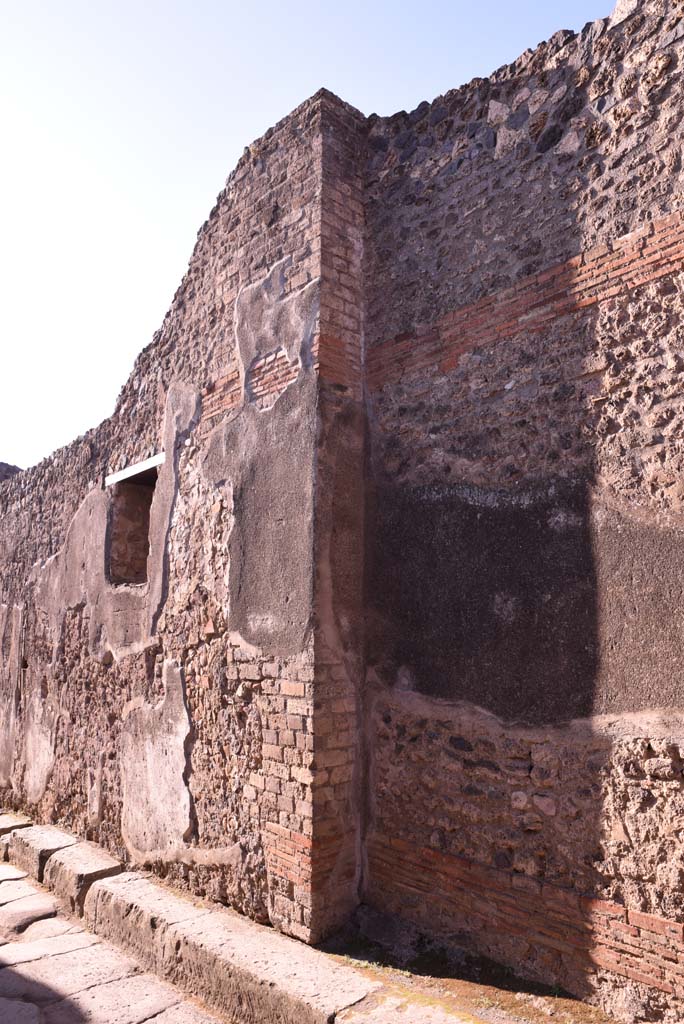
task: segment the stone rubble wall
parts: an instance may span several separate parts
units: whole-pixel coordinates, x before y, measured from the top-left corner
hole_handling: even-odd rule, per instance
[[[683,994],[680,821],[684,780],[681,759],[684,526],[681,484],[684,249],[681,119],[684,22],[682,4],[654,0],[573,33],[561,33],[496,73],[407,113],[369,120],[366,174],[366,347],[370,479],[367,494],[366,685],[363,715],[369,782],[363,886],[366,900],[443,942],[473,948],[538,980],[563,986],[626,1020],[680,1020]]]
[[[390,118],[367,118],[323,90],[247,149],[200,234],[189,270],[152,345],[142,353],[110,419],[45,462],[0,484],[0,800],[105,845],[120,858],[312,943],[342,925],[362,899],[447,945],[464,944],[525,974],[599,1002],[625,1020],[678,1020],[684,995],[681,890],[683,597],[682,417],[684,238],[681,123],[684,14],[680,0],[627,1],[612,17],[554,37],[491,76]],[[152,502],[146,584],[111,586],[106,571],[111,497],[103,476],[165,450]]]
[[[269,920],[306,939],[310,932],[312,700],[311,578],[311,476],[315,391],[301,353],[317,344],[320,265],[320,96],[309,101],[246,150],[199,236],[187,273],[151,346],[141,354],[109,420],[40,464],[0,486],[0,700],[0,797],[5,804],[28,807],[38,820],[63,824],[133,864],[145,864],[194,893],[207,894],[260,920]],[[255,459],[251,444],[262,444],[259,458],[287,443],[293,463],[304,469],[280,495],[280,511],[268,492],[261,499],[275,509],[259,539],[263,558],[283,546],[293,551],[285,569],[274,561],[264,566],[276,595],[294,594],[296,607],[277,623],[263,617],[250,625],[233,610],[243,583],[235,574],[257,558],[247,532],[237,530]],[[105,578],[105,530],[111,493],[103,488],[103,476],[166,449],[154,497],[147,585],[112,587]],[[265,316],[278,319],[274,348],[290,338],[287,379],[270,381],[277,396],[285,388],[288,407],[253,430],[251,398],[258,393],[259,367],[242,367],[240,346]],[[229,477],[218,455],[227,418],[201,408],[201,394],[216,393],[215,381],[233,376],[241,379],[230,417],[248,421],[243,448]]]

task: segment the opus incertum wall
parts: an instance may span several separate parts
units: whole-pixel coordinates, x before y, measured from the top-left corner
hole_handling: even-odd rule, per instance
[[[611,18],[556,36],[493,75],[390,118],[365,117],[323,90],[247,150],[200,233],[188,272],[152,345],[142,353],[110,419],[47,461],[0,483],[0,795],[184,886],[313,943],[333,931],[364,901],[443,942],[466,947],[603,1005],[625,1020],[681,1020],[684,997],[684,689],[684,231],[681,121],[684,12],[675,0],[620,4]]]

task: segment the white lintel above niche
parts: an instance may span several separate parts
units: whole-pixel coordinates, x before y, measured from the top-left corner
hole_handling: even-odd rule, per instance
[[[165,461],[165,452],[160,452],[143,461],[133,464],[115,473],[109,475],[105,477],[105,487],[108,487],[134,476],[138,475],[156,467],[161,466]]]

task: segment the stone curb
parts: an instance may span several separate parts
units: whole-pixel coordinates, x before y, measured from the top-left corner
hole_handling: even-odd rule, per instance
[[[48,857],[44,872],[43,883],[68,905],[72,912],[82,916],[84,900],[91,885],[98,880],[120,874],[123,870],[123,865],[105,851],[96,845],[88,842],[79,842],[54,852]]]
[[[9,833],[7,857],[14,865],[25,871],[39,882],[43,882],[44,871],[47,860],[55,853],[67,847],[76,845],[78,840],[60,829],[50,826],[38,826],[30,825]]]
[[[4,834],[0,857],[10,860],[67,902],[69,909],[83,917],[86,928],[134,956],[147,969],[203,1001],[210,1008],[244,1024],[329,1024],[352,1007],[360,1009],[366,999],[380,993],[382,985],[318,951],[226,909],[203,906],[177,895],[144,874],[124,871],[120,863],[93,844],[81,841],[53,826],[33,826],[24,821]],[[7,827],[9,816],[0,814],[0,830]]]

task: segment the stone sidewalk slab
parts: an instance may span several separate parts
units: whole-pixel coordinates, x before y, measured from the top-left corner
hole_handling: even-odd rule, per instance
[[[133,955],[149,970],[167,976],[164,966],[164,937],[168,928],[181,922],[199,919],[213,915],[214,911],[205,907],[200,907],[160,886],[149,878],[130,871],[111,878],[94,883],[86,896],[84,907],[84,924],[88,929],[120,946]]]
[[[358,1006],[350,1008],[335,1018],[337,1024],[399,1024],[454,1024],[483,1024],[482,1020],[467,1013],[456,1013],[438,1005],[417,1006],[415,1001],[391,994],[382,993],[379,997],[372,997]]]

